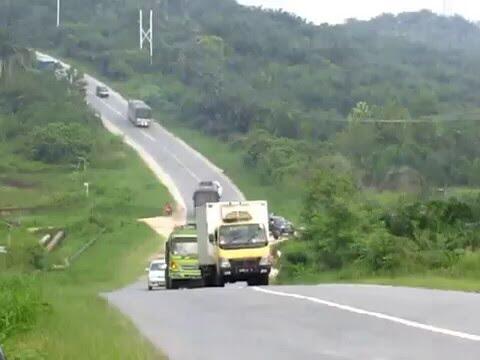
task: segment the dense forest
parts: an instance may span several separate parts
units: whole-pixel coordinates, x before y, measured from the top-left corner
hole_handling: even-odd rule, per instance
[[[143,0],[63,1],[63,25],[56,30],[53,1],[0,0],[0,21],[20,44],[53,49],[62,55],[87,62],[104,76],[116,81],[126,81],[153,106],[166,116],[245,148],[245,164],[261,173],[266,183],[295,182],[308,176],[312,169],[326,167],[352,172],[362,185],[384,188],[399,188],[399,178],[414,186],[480,185],[479,135],[477,100],[480,83],[480,28],[459,17],[441,17],[427,11],[397,15],[383,15],[368,22],[351,20],[344,25],[314,25],[282,11],[268,11],[240,6],[233,0],[200,0],[151,1]],[[138,50],[138,7],[155,10],[155,55],[151,66],[147,54]],[[399,120],[395,122],[379,122],[370,120]]]

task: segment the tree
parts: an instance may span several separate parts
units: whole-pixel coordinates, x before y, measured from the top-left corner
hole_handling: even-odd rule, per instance
[[[79,124],[51,123],[43,127],[36,128],[33,132],[31,138],[30,149],[31,155],[33,159],[43,161],[49,163],[61,163],[75,160],[79,157],[87,157],[92,149],[92,135],[87,129]]]

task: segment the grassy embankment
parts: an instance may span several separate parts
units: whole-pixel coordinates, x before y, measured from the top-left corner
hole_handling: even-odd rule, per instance
[[[15,292],[11,288],[0,297],[0,303],[19,307],[20,299],[13,300],[8,296],[21,294],[28,306],[41,302],[37,312],[27,316],[37,316],[38,320],[29,325],[26,331],[13,328],[4,344],[9,359],[158,359],[161,355],[137,331],[132,324],[106,303],[99,294],[119,287],[135,280],[143,270],[148,257],[160,248],[160,238],[144,225],[137,222],[138,217],[157,216],[168,197],[168,192],[147,169],[136,155],[116,138],[112,137],[110,145],[84,173],[69,166],[48,165],[24,159],[11,153],[8,146],[0,146],[0,164],[2,171],[0,178],[0,207],[32,207],[36,210],[9,215],[8,219],[21,222],[20,227],[13,230],[11,236],[11,252],[7,260],[8,269],[0,274],[0,285],[13,276],[20,276],[28,284]],[[68,235],[61,247],[47,256],[35,246],[39,238],[29,233],[27,228],[52,226],[66,229]],[[64,258],[70,256],[96,236],[99,240],[65,271],[56,272],[34,269],[39,267],[62,263]],[[22,309],[10,309],[11,318],[17,311],[20,325],[27,324],[21,318],[24,314]],[[0,245],[6,244],[7,232],[5,227],[0,226]],[[91,183],[90,196],[86,197],[83,182]],[[0,321],[3,331],[8,326]],[[32,264],[36,257],[38,264]],[[0,259],[0,266],[6,265]]]

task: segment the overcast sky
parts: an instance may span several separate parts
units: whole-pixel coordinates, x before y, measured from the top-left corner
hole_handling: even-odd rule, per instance
[[[241,4],[267,7],[272,8],[281,8],[286,11],[294,13],[315,23],[341,23],[348,18],[354,18],[366,20],[386,12],[391,13],[396,13],[408,11],[415,11],[423,9],[429,9],[437,13],[443,13],[444,7],[444,0],[329,0],[236,0]],[[480,1],[476,0],[446,0],[448,14],[459,14],[471,20],[480,20]]]

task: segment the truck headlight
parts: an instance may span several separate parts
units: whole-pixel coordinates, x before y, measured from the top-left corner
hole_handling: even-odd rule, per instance
[[[231,266],[231,265],[228,259],[224,258],[220,258],[220,267],[223,268],[230,268]]]
[[[260,266],[271,266],[272,264],[272,257],[270,256],[266,256],[262,257],[259,263]]]

